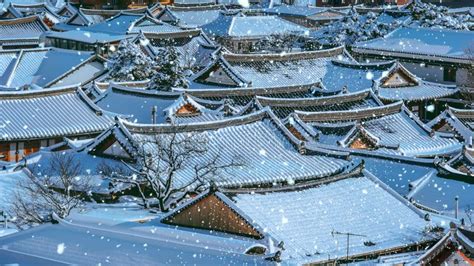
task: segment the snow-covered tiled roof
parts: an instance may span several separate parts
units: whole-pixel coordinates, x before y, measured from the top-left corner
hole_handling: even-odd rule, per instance
[[[415,28],[402,27],[397,29],[384,37],[364,42],[356,43],[353,47],[355,52],[366,53],[374,53],[384,55],[411,58],[423,58],[437,60],[444,59],[445,61],[459,63],[469,63],[468,55],[466,51],[474,38],[474,33],[470,31],[459,31],[443,29]]]
[[[445,97],[450,96],[458,92],[458,90],[455,85],[447,85],[422,81],[418,85],[414,86],[407,87],[393,88],[378,88],[377,94],[381,99],[395,101],[401,100],[408,101],[418,101],[427,100]]]
[[[170,92],[164,92],[153,90],[149,90],[129,88],[117,85],[111,85],[103,94],[98,96],[95,102],[101,109],[114,113],[129,116],[130,121],[147,124],[152,122],[152,118],[151,113],[153,106],[157,106],[156,121],[158,123],[166,123],[166,114],[164,110],[176,101],[180,97],[180,93]]]
[[[66,18],[62,17],[56,13],[56,8],[53,7],[50,3],[46,2],[41,2],[39,3],[26,4],[22,4],[12,3],[11,6],[12,8],[23,15],[24,16],[39,15],[46,18],[54,23],[58,23]]]
[[[288,5],[284,4],[284,5],[275,6],[268,8],[264,8],[263,11],[264,13],[273,15],[295,17],[302,17],[306,19],[312,20],[316,20],[320,19],[325,20],[337,20],[342,18],[344,14],[338,10],[325,7],[306,6]]]
[[[322,83],[324,87],[320,92],[324,94],[331,94],[342,91],[345,87],[348,91],[353,92],[364,90],[371,88],[373,81],[381,77],[385,71],[389,70],[393,66],[394,62],[362,64],[353,61],[342,47],[317,51],[282,54],[232,54],[226,53],[208,69],[213,69],[218,65],[229,73],[238,78],[236,84],[250,88],[267,88],[291,86],[302,86],[310,84]],[[199,89],[200,83],[205,84],[203,80],[205,75],[209,75],[209,71],[205,70],[195,75],[191,89]],[[214,86],[218,88],[219,84],[212,84]]]
[[[221,154],[220,163],[227,163],[232,159],[244,162],[244,166],[227,170],[220,173],[216,182],[221,185],[230,186],[245,186],[266,183],[283,182],[289,179],[298,180],[316,179],[342,172],[351,162],[319,152],[319,155],[303,155],[299,153],[297,146],[305,145],[295,137],[266,109],[249,115],[224,119],[216,121],[187,124],[177,127],[169,125],[142,125],[124,122],[124,126],[129,130],[136,140],[144,140],[151,134],[168,134],[172,131],[178,130],[178,136],[188,134],[192,132],[198,132],[209,140],[208,151],[205,155],[192,159],[178,174],[180,178],[179,182],[188,182],[192,178],[194,171],[192,165],[205,162],[218,154]]]
[[[46,86],[74,70],[77,67],[89,61],[95,56],[90,52],[82,52],[72,51],[54,48],[40,48],[38,49],[10,50],[0,52],[0,87],[7,88],[17,88],[26,85],[34,84],[40,86]],[[93,71],[95,73],[88,73],[81,78],[88,79],[97,72]]]
[[[165,22],[173,23],[182,27],[189,28],[194,28],[201,27],[212,22],[218,18],[222,8],[221,6],[207,7],[177,7],[167,6],[157,15],[157,19],[161,20]]]
[[[17,42],[21,40],[33,40],[39,43],[39,39],[41,35],[45,32],[49,30],[47,26],[43,23],[40,17],[36,16],[31,16],[29,17],[21,18],[9,20],[0,20],[0,44],[4,44],[6,42]]]
[[[45,139],[56,138],[66,136],[77,136],[91,134],[96,134],[108,128],[113,123],[111,118],[106,115],[85,96],[81,89],[71,88],[64,88],[60,89],[50,89],[37,91],[0,93],[0,103],[2,107],[2,114],[0,124],[0,139],[4,141],[19,140]]]
[[[332,96],[308,98],[273,98],[261,96],[256,97],[258,104],[263,107],[269,106],[278,117],[284,118],[296,110],[308,112],[331,111],[350,110],[354,110],[383,105],[369,89],[368,90],[352,93],[339,94]]]
[[[178,1],[174,1],[173,3],[178,6],[192,6],[209,5],[213,5],[217,4],[217,1],[215,0],[176,0]]]
[[[325,125],[325,127],[339,128],[345,130],[346,134],[344,138],[337,140],[339,144],[344,145],[351,141],[361,132],[373,141],[377,151],[385,153],[395,153],[410,157],[426,157],[454,153],[460,150],[462,145],[457,140],[431,133],[430,129],[418,119],[415,115],[410,112],[399,102],[394,104],[351,111],[307,112],[296,111],[295,113],[304,121],[310,123],[316,122],[316,126]]]
[[[282,258],[284,262],[302,264],[346,257],[346,236],[337,234],[336,232],[357,234],[361,236],[351,236],[349,244],[349,256],[354,256],[382,251],[394,248],[401,248],[425,241],[423,232],[427,223],[423,218],[423,213],[415,208],[411,204],[382,183],[367,171],[360,175],[333,181],[323,182],[316,186],[291,190],[291,188],[272,191],[267,190],[248,192],[228,191],[228,195],[239,211],[245,214],[256,225],[276,240],[283,242]]]
[[[123,229],[109,226],[93,226],[87,223],[72,223],[60,220],[59,224],[44,224],[35,228],[0,238],[0,254],[2,261],[8,264],[33,265],[94,265],[108,263],[115,265],[153,265],[160,261],[173,265],[182,264],[216,265],[225,264],[231,264],[242,265],[246,264],[271,265],[260,256],[249,256],[243,254],[246,249],[254,245],[253,241],[225,239],[213,236],[172,229],[160,228],[152,229],[155,234],[138,230]],[[219,243],[220,247],[215,244]]]
[[[459,91],[455,85],[450,85],[428,82],[416,76],[399,63],[397,61],[388,71],[384,72],[380,78],[374,81],[372,88],[382,100],[397,101],[401,100],[406,101],[420,101],[434,99],[453,95]],[[392,78],[394,79],[386,84],[384,83]]]
[[[464,147],[463,151],[446,162],[440,162],[437,166],[441,168],[441,174],[443,174],[451,176],[455,176],[463,178],[468,177],[474,177],[474,149],[471,145],[473,144],[468,144]]]
[[[237,14],[227,14],[221,13],[217,19],[210,23],[203,26],[202,29],[211,36],[219,37],[242,38],[261,38],[266,36],[282,34],[295,34],[302,35],[308,32],[308,29],[304,27],[285,20],[275,16],[246,16],[239,13]]]
[[[449,107],[435,118],[427,124],[431,128],[435,128],[440,123],[444,122],[450,125],[455,132],[460,135],[460,136],[466,143],[470,141],[470,139],[474,139],[474,109],[460,109]]]
[[[114,113],[126,116],[128,120],[137,123],[142,123],[147,124],[152,123],[152,109],[156,106],[155,122],[159,124],[168,123],[185,124],[195,122],[200,122],[216,120],[224,118],[224,112],[220,111],[224,103],[221,101],[211,101],[198,99],[189,95],[184,95],[178,92],[168,92],[125,87],[115,84],[111,84],[107,90],[95,99],[95,103],[104,110]],[[184,117],[176,116],[175,112],[189,101],[190,103],[199,110],[199,114]]]
[[[405,112],[392,115],[388,115],[377,119],[367,121],[363,124],[363,128],[380,139],[380,145],[385,146],[398,146],[398,150],[404,155],[409,156],[427,156],[452,152],[460,149],[461,144],[457,141],[453,139],[440,137],[436,135],[432,136],[424,130]]]
[[[138,34],[140,31],[146,33],[170,33],[183,31],[179,27],[173,26],[156,20],[147,15],[137,13],[122,12],[112,17],[101,22],[95,23],[91,25],[77,28],[63,32],[51,32],[46,37],[73,40],[88,43],[96,43],[111,42],[128,38],[127,34]]]

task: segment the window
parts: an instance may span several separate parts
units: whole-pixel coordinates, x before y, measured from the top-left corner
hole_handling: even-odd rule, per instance
[[[443,68],[443,80],[445,81],[452,82],[456,82],[456,68],[447,66]]]

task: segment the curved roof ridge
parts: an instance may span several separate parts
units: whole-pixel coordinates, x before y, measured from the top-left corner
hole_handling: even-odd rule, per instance
[[[266,108],[247,115],[235,117],[225,118],[225,119],[185,124],[140,124],[131,122],[124,120],[120,120],[123,124],[131,133],[142,134],[156,134],[161,133],[163,134],[177,132],[187,132],[196,131],[215,130],[227,126],[243,125],[257,121],[269,116],[268,111],[270,109]]]
[[[310,106],[333,104],[361,100],[371,96],[370,89],[361,90],[361,91],[344,94],[339,94],[327,96],[310,98],[277,98],[262,96],[256,96],[257,100],[264,105],[281,106],[303,106],[312,105]]]
[[[198,11],[215,10],[219,10],[224,8],[224,5],[222,4],[215,4],[213,5],[192,6],[167,6],[164,8],[168,8],[171,12],[176,11]]]
[[[116,90],[131,93],[141,94],[149,96],[178,96],[182,93],[171,91],[149,90],[141,89],[143,88],[130,87],[119,84],[113,82],[109,84],[109,88],[106,90]]]
[[[396,60],[392,60],[380,62],[373,62],[363,63],[351,61],[334,59],[332,62],[333,64],[348,67],[363,69],[368,68],[375,68],[375,69],[379,68],[383,68],[389,66],[390,66],[396,63]]]
[[[247,188],[240,187],[230,188],[220,187],[219,191],[225,194],[228,193],[232,194],[247,193],[259,193],[278,192],[282,192],[291,191],[316,187],[344,179],[355,177],[361,177],[364,169],[362,163],[359,163],[352,168],[348,171],[329,177],[310,180],[305,181],[293,184],[293,185],[278,186],[264,187],[253,187]]]
[[[448,110],[454,114],[454,115],[461,114],[469,114],[467,115],[472,114],[474,117],[474,109],[464,109],[456,108],[449,106],[448,105]]]
[[[15,18],[4,20],[0,20],[0,25],[8,25],[20,23],[24,23],[31,22],[35,20],[38,20],[42,22],[41,18],[37,15],[32,15],[24,17],[16,18]]]
[[[315,86],[321,87],[321,82],[313,82],[303,85],[299,85],[276,87],[247,87],[225,88],[227,87],[219,88],[213,88],[193,89],[175,88],[174,91],[184,91],[190,94],[200,97],[223,96],[253,96],[258,94],[263,95],[268,95],[293,92],[306,91]]]
[[[334,121],[357,120],[366,119],[398,113],[402,112],[403,101],[399,101],[388,105],[367,108],[356,110],[329,111],[319,112],[306,112],[295,110],[294,112],[304,121]]]
[[[329,57],[337,55],[341,55],[345,53],[345,49],[343,45],[338,47],[322,50],[301,52],[273,54],[241,54],[229,53],[225,52],[221,55],[228,61],[233,62],[260,61],[265,60],[282,61],[289,60],[287,61],[294,60],[311,59],[325,57]]]
[[[435,86],[442,87],[450,88],[454,89],[457,88],[457,85],[453,84],[444,84],[430,81],[422,80],[421,81],[422,83]]]
[[[184,36],[189,37],[196,37],[200,35],[202,30],[198,29],[181,29],[181,31],[173,32],[143,32],[143,35],[147,38],[153,39],[153,37],[165,37],[171,39],[180,37]],[[174,25],[169,24],[157,19],[153,19],[153,20],[162,24],[173,26]]]
[[[60,87],[50,88],[38,90],[15,91],[0,92],[0,101],[4,100],[17,99],[26,99],[44,97],[52,96],[70,93],[75,92],[79,89],[80,89],[77,84],[75,84],[62,87]]]
[[[102,14],[110,15],[114,16],[115,14],[119,14],[120,12],[125,11],[129,13],[138,13],[146,11],[148,9],[145,7],[143,8],[134,9],[116,10],[96,9],[79,8],[80,11],[84,12],[85,15],[104,15]]]

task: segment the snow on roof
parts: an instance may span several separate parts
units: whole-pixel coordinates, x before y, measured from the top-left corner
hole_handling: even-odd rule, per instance
[[[2,114],[0,122],[1,134],[0,139],[4,141],[40,139],[48,139],[57,137],[82,135],[98,133],[108,128],[112,123],[111,118],[103,114],[101,110],[90,101],[81,89],[71,88],[63,88],[61,89],[51,89],[36,91],[4,93],[0,93],[0,102],[3,108]]]
[[[439,137],[441,136],[430,136],[430,133],[421,128],[405,111],[400,113],[386,116],[374,120],[366,121],[363,126],[366,130],[380,139],[380,144],[389,146],[398,145],[398,149],[404,156],[430,156],[452,152],[461,148],[461,144],[454,139]]]
[[[215,7],[209,8],[210,7],[202,8],[179,8],[167,6],[157,15],[157,19],[167,22],[177,23],[179,26],[189,28],[196,28],[201,27],[212,22],[218,18],[222,8],[218,6],[216,9]]]
[[[22,170],[17,171],[0,171],[0,193],[3,197],[0,197],[0,211],[4,211],[10,214],[10,209],[14,201],[15,195],[17,192],[21,192],[18,183],[28,179],[27,173]]]
[[[137,34],[141,31],[151,33],[169,33],[182,31],[180,28],[155,20],[147,15],[121,12],[120,13],[104,21],[93,24],[89,26],[77,28],[76,29],[63,32],[52,32],[47,35],[47,37],[54,38],[58,38],[84,42],[88,43],[105,42],[111,42],[121,40],[127,38],[127,34]]]
[[[381,52],[386,55],[391,55],[403,57],[413,58],[417,56],[426,56],[432,59],[443,58],[446,60],[455,60],[452,62],[457,62],[468,63],[468,55],[466,51],[472,44],[474,37],[474,33],[469,31],[459,31],[443,29],[413,28],[403,27],[397,29],[391,33],[384,37],[364,42],[357,43],[353,46],[356,52],[380,53]]]
[[[334,19],[338,19],[342,18],[343,13],[324,7],[304,6],[286,5],[287,4],[263,9],[263,13],[278,15],[286,15],[303,17],[308,18],[319,14],[328,12],[331,13],[340,13],[340,16],[331,16],[326,18]]]
[[[49,259],[57,263],[69,264],[94,265],[108,263],[115,265],[129,265],[133,264],[146,265],[152,265],[158,262],[174,265],[181,264],[216,265],[223,264],[266,264],[261,256],[250,256],[238,253],[233,249],[226,249],[207,248],[195,240],[206,240],[205,236],[194,234],[194,243],[189,238],[189,233],[169,229],[167,235],[139,232],[129,229],[125,230],[114,227],[97,227],[60,221],[59,225],[45,224],[38,227],[0,238],[0,253],[20,253],[24,256],[14,256],[10,263],[22,264],[29,262],[38,265]],[[226,243],[228,247],[239,245],[243,246],[252,244],[250,242],[227,240],[219,240]],[[180,234],[189,239],[179,239]]]
[[[395,101],[401,100],[408,101],[418,101],[427,100],[445,97],[453,95],[458,92],[458,89],[454,86],[447,85],[422,81],[417,85],[408,87],[392,88],[378,88],[377,94],[381,99]]]
[[[266,106],[270,106],[277,116],[283,119],[296,110],[308,112],[328,111],[349,110],[354,110],[383,105],[369,89],[368,90],[352,93],[346,93],[325,97],[303,98],[273,98],[261,96],[256,96],[257,103],[263,107]]]
[[[24,4],[20,4],[12,3],[11,6],[15,11],[20,13],[24,16],[36,15],[40,15],[43,17],[45,17],[55,23],[57,23],[66,18],[62,17],[56,13],[57,9],[48,2],[42,2],[40,3]]]
[[[222,192],[230,198],[240,212],[249,218],[252,223],[263,230],[277,241],[283,241],[284,249],[282,253],[283,262],[300,264],[323,261],[328,259],[341,258],[346,255],[346,236],[333,233],[338,232],[358,234],[364,236],[351,236],[349,246],[349,256],[354,256],[376,252],[394,248],[403,248],[407,246],[426,241],[423,231],[427,223],[423,218],[424,214],[368,172],[364,170],[362,174],[336,180],[322,182],[316,185],[299,188],[263,189],[258,189],[246,191],[232,190]],[[371,241],[373,245],[365,244]]]
[[[457,133],[463,138],[466,143],[468,143],[470,139],[474,139],[474,110],[470,109],[460,109],[449,107],[435,118],[427,124],[430,128],[434,128],[440,123],[445,122],[449,124],[453,129]]]
[[[45,32],[49,30],[48,28],[37,15],[29,17],[7,20],[0,20],[0,43],[4,43],[6,41],[17,41],[23,39],[35,39],[39,44],[39,37]]]
[[[0,86],[6,88],[17,88],[26,85],[35,84],[39,86],[45,86],[69,73],[75,68],[87,61],[93,57],[93,53],[89,52],[75,52],[54,48],[41,48],[37,49],[11,50],[0,52]]]
[[[185,6],[202,5],[213,5],[217,3],[217,1],[215,0],[176,0],[178,1],[174,1],[173,3],[180,6]]]
[[[413,114],[403,107],[401,102],[383,106],[366,108],[354,111],[304,112],[298,111],[294,112],[304,121],[311,124],[315,122],[316,126],[325,125],[325,127],[339,128],[343,130],[339,136],[345,132],[345,137],[337,141],[344,145],[349,145],[360,132],[372,140],[376,150],[372,152],[379,152],[397,154],[412,157],[432,157],[438,155],[453,153],[461,149],[461,144],[456,139],[444,137],[436,134],[432,134],[429,128],[424,124]]]
[[[372,88],[382,100],[397,101],[401,100],[408,101],[420,101],[434,99],[453,95],[459,91],[455,85],[449,85],[424,81],[406,69],[404,66],[397,62],[387,71],[383,73],[381,77],[374,81]]]
[[[179,171],[180,182],[188,182],[193,176],[193,165],[204,162],[219,154],[221,163],[227,163],[231,160],[243,161],[244,166],[225,170],[219,174],[217,183],[226,186],[242,186],[265,183],[282,182],[288,179],[299,180],[314,179],[338,173],[344,170],[351,162],[327,154],[315,155],[303,155],[299,153],[295,146],[302,144],[266,109],[265,109],[249,115],[218,120],[219,121],[188,124],[179,127],[168,125],[141,125],[123,122],[125,126],[133,135],[136,140],[146,139],[150,134],[169,134],[171,130],[178,130],[178,136],[196,132],[206,137],[209,141],[207,154],[194,159],[183,169]]]
[[[151,115],[152,106],[157,106],[156,121],[158,123],[165,123],[167,117],[164,110],[175,102],[180,97],[180,93],[172,92],[164,92],[153,90],[149,90],[129,88],[116,85],[111,85],[106,91],[95,100],[95,103],[102,109],[115,113],[130,116],[130,120],[136,123],[143,123],[147,124],[152,122]]]
[[[75,41],[92,44],[99,43],[107,43],[120,41],[127,38],[131,38],[134,36],[122,35],[118,35],[106,33],[96,32],[91,32],[87,31],[87,27],[82,28],[76,28],[76,29],[63,32],[48,32],[46,35],[47,38],[55,38]]]
[[[230,15],[221,13],[219,17],[211,23],[207,24],[202,27],[205,32],[212,36],[238,38],[260,38],[271,35],[280,34],[296,34],[303,35],[309,30],[304,27],[282,19],[276,16],[247,16],[236,14],[238,15]]]
[[[244,84],[249,84],[249,87],[263,88],[279,87],[312,84],[321,82],[324,87],[321,93],[331,93],[340,92],[345,86],[349,91],[354,92],[367,89],[372,87],[373,80],[378,79],[382,74],[393,66],[393,62],[389,62],[376,64],[359,64],[355,62],[350,58],[342,47],[318,51],[293,53],[285,54],[257,55],[224,54],[223,59],[225,62],[217,62],[229,72],[240,78]],[[207,74],[204,71],[200,74]]]
[[[59,143],[47,148],[43,148],[39,151],[28,156],[24,159],[26,166],[30,167],[34,175],[40,177],[46,173],[50,176],[57,187],[62,188],[62,184],[58,179],[60,174],[58,170],[50,169],[51,164],[57,159],[58,154],[62,156],[71,156],[71,158],[78,162],[80,169],[79,175],[84,179],[81,180],[87,180],[91,192],[97,194],[106,195],[128,189],[133,185],[125,183],[113,183],[107,175],[106,177],[102,171],[105,166],[118,169],[123,169],[123,163],[120,161],[108,158],[101,158],[87,152],[87,150],[81,148],[86,147],[88,143],[82,144],[85,145],[78,148],[74,147],[69,147],[70,149],[58,151],[54,151],[54,148],[65,143]]]

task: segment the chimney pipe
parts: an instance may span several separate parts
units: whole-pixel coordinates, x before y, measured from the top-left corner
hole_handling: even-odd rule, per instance
[[[152,124],[156,124],[156,120],[157,106],[153,106],[151,112],[152,120]]]
[[[458,212],[459,202],[459,198],[457,195],[455,198],[455,219],[459,218],[458,217]]]

